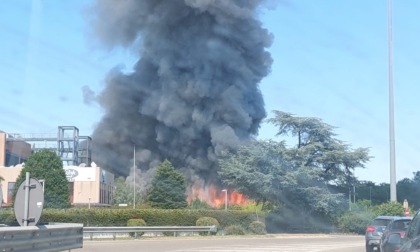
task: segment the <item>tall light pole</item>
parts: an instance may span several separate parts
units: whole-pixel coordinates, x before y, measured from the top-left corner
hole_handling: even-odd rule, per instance
[[[396,186],[396,172],[395,163],[396,165],[395,156],[395,141],[394,118],[394,101],[393,78],[393,66],[392,43],[392,0],[388,0],[388,53],[389,87],[389,124],[390,146],[390,201],[394,203],[397,199]]]
[[[225,192],[225,211],[227,211],[228,198],[227,193],[227,189],[223,189],[222,191]]]
[[[136,153],[135,146],[134,144],[133,163],[133,209],[135,209],[136,203],[136,189],[135,191],[136,187],[136,159],[135,155]]]

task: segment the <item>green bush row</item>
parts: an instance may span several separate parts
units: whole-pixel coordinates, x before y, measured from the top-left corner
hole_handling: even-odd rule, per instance
[[[142,219],[146,222],[148,226],[195,226],[198,219],[202,217],[211,217],[217,220],[221,228],[234,225],[240,225],[247,229],[253,221],[257,220],[257,216],[254,212],[244,211],[199,210],[179,209],[174,210],[154,209],[106,209],[96,208],[92,209],[80,208],[72,208],[68,209],[44,209],[39,222],[46,223],[58,222],[61,223],[82,223],[86,226],[126,226],[129,219]],[[0,213],[0,223],[8,223],[16,221],[13,210],[11,209],[3,209]],[[259,218],[264,220],[264,216],[259,212]]]

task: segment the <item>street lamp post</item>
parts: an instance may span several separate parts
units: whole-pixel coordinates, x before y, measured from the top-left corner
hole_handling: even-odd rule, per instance
[[[356,192],[355,185],[353,185],[353,203],[356,203]]]
[[[222,191],[225,192],[225,211],[227,211],[228,198],[227,193],[227,189],[223,189]]]
[[[136,153],[135,146],[134,144],[133,153],[134,151],[133,156],[133,209],[137,208],[136,207],[136,160],[135,155]]]
[[[395,141],[394,118],[394,99],[393,76],[393,65],[392,42],[392,0],[388,0],[388,59],[389,81],[389,124],[390,146],[390,202],[396,202],[397,198],[396,185],[396,176],[395,145]]]

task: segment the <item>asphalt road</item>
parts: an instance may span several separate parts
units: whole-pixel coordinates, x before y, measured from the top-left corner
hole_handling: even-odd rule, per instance
[[[334,235],[272,235],[261,237],[202,237],[184,238],[180,237],[172,238],[143,238],[136,240],[120,240],[84,241],[84,245],[82,249],[76,249],[71,251],[84,252],[115,252],[136,251],[159,252],[278,252],[330,252],[334,251],[347,252],[364,252],[364,236]]]

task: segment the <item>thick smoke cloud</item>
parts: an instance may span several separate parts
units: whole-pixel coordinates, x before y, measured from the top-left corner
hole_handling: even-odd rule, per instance
[[[93,134],[94,161],[120,175],[129,175],[132,167],[133,146],[136,145],[136,166],[145,172],[151,169],[165,159],[170,160],[176,168],[180,168],[188,175],[190,180],[200,179],[207,182],[214,182],[217,169],[216,159],[222,150],[236,148],[238,144],[258,133],[260,123],[266,115],[263,99],[258,86],[261,80],[269,73],[272,60],[266,49],[271,45],[272,37],[257,18],[257,8],[262,0],[98,0],[93,7],[91,13],[94,30],[101,40],[109,46],[137,47],[139,60],[134,67],[134,72],[127,74],[115,69],[110,72],[106,81],[106,87],[97,98],[105,113]]]

